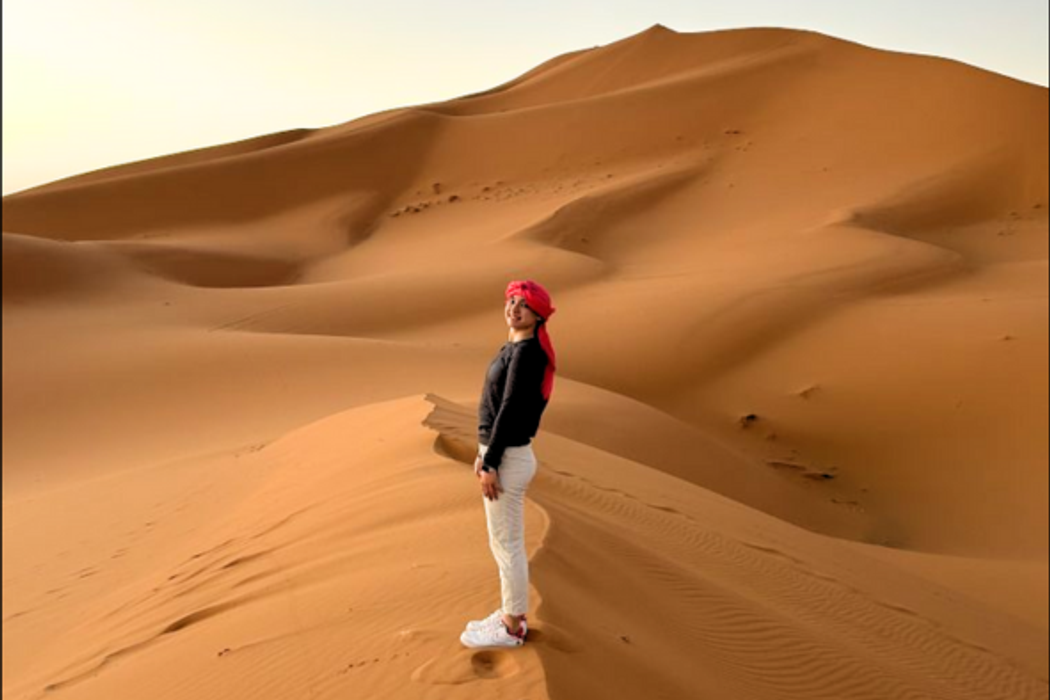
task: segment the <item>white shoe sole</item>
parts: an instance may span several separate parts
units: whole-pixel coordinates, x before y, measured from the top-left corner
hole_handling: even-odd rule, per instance
[[[461,634],[460,640],[463,645],[469,648],[513,648],[524,645],[525,638],[504,638],[504,641],[498,642],[487,642],[483,641],[470,632],[466,631]]]

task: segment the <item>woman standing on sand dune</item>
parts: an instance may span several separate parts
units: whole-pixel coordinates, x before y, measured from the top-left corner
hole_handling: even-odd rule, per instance
[[[555,368],[555,353],[546,329],[546,322],[555,309],[546,290],[535,281],[510,281],[505,292],[505,320],[509,328],[509,339],[488,367],[479,407],[479,451],[473,467],[482,489],[491,549],[498,565],[501,582],[502,606],[484,619],[469,622],[460,639],[466,647],[521,646],[527,634],[528,580],[528,562],[524,538],[524,499],[526,490],[536,473],[537,463],[531,444],[551,395]]]

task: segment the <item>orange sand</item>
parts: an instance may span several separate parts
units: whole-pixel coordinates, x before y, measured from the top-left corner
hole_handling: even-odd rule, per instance
[[[117,700],[421,699],[1022,700],[1048,698],[1048,219],[1048,90],[947,60],[881,51],[811,32],[760,29],[681,34],[659,26],[610,45],[560,56],[487,93],[91,172],[3,199],[3,697]],[[506,339],[502,289],[513,278],[534,278],[551,290],[558,311],[549,325],[560,370],[535,448],[540,464],[525,515],[533,592],[529,643],[516,650],[465,650],[457,639],[465,623],[499,606],[499,582],[472,467],[478,397],[487,363]]]

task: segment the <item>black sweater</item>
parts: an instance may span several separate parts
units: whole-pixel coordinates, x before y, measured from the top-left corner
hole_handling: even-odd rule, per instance
[[[504,450],[509,447],[529,444],[538,431],[541,416],[548,402],[542,395],[542,384],[548,359],[536,335],[524,340],[506,343],[488,367],[479,407],[479,443],[488,446],[483,462],[497,470],[502,460]]]

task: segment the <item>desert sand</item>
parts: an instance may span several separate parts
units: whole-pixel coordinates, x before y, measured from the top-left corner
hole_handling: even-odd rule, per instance
[[[486,93],[89,172],[3,199],[3,698],[13,700],[627,699],[754,700],[1035,700],[1048,698],[1048,90],[950,60],[879,50],[818,33],[768,28],[684,34],[659,25],[611,44],[559,56]],[[458,643],[464,624],[499,607],[499,577],[488,543],[481,491],[472,473],[479,395],[488,363],[507,339],[502,290],[510,279],[534,279],[550,290],[557,310],[548,325],[560,368],[534,448],[540,464],[525,514],[532,600],[528,643],[515,650],[469,650]]]

